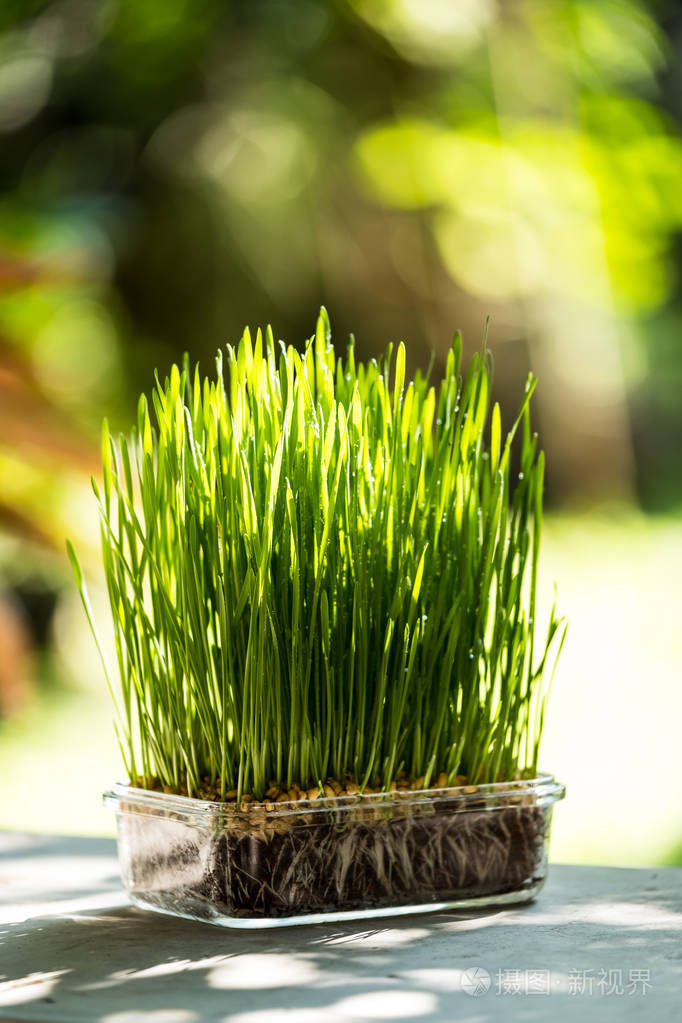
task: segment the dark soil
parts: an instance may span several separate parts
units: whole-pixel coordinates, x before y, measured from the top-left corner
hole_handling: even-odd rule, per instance
[[[315,816],[313,824],[296,818],[294,823],[256,831],[224,829],[202,844],[184,839],[134,863],[138,894],[155,889],[154,903],[181,911],[183,901],[192,903],[192,915],[222,915],[259,918],[423,904],[526,891],[544,878],[548,812],[538,805],[509,805],[491,810],[473,809],[455,814],[437,806],[426,813],[394,814],[379,820],[345,814],[340,825],[332,812]],[[175,875],[179,885],[168,884]]]

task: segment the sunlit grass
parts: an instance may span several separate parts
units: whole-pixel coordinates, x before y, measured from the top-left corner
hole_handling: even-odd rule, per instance
[[[484,347],[461,376],[462,339],[455,337],[438,390],[420,372],[406,384],[404,345],[388,350],[382,361],[356,365],[352,341],[344,358],[335,355],[324,310],[304,354],[247,331],[235,350],[228,346],[226,373],[219,355],[216,378],[204,379],[186,363],[157,384],[150,410],[143,396],[132,438],[103,436],[103,490],[96,488],[102,523],[102,551],[115,635],[120,686],[111,679],[126,770],[134,781],[199,795],[207,783],[261,798],[271,782],[284,787],[322,785],[328,777],[386,788],[403,773],[425,788],[436,778],[450,785],[459,774],[476,783],[535,773],[549,676],[563,633],[552,609],[546,630],[536,629],[536,594],[544,461],[530,426],[529,402],[536,382],[529,378],[513,429],[503,438],[499,407],[491,402],[491,365]],[[517,434],[520,472],[511,474],[512,445]],[[70,553],[95,635],[80,567]]]

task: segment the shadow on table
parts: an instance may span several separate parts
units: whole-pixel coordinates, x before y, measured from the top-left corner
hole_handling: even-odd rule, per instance
[[[58,913],[60,906],[89,897],[95,888],[98,893],[120,892],[120,875],[114,858],[116,851],[115,841],[105,838],[85,838],[6,832],[0,834],[0,907],[20,903],[24,905],[37,901],[49,904],[52,911]]]
[[[86,855],[90,857],[106,857],[110,862],[112,855],[116,856],[116,845],[114,839],[103,837],[82,837],[34,834],[10,831],[0,834],[0,870],[4,861],[9,859],[13,860],[20,856],[24,859],[43,859],[53,857],[68,857],[73,859],[75,855]]]

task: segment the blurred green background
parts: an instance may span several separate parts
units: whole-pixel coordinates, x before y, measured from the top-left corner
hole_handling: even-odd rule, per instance
[[[678,753],[682,700],[682,16],[678,3],[635,0],[263,0],[259,4],[221,0],[5,0],[0,9],[0,826],[64,832],[111,832],[99,793],[121,774],[106,688],[66,564],[63,538],[71,535],[86,564],[101,621],[107,620],[98,570],[98,524],[88,479],[97,469],[101,418],[127,430],[139,394],[186,349],[209,370],[217,347],[238,337],[244,325],[272,324],[278,336],[303,343],[323,302],[339,341],[353,330],[361,357],[372,357],[390,340],[406,340],[411,369],[443,361],[455,327],[472,353],[490,314],[497,397],[511,414],[529,368],[540,377],[534,416],[548,458],[547,521],[543,558],[545,602],[552,601],[554,580],[571,627],[548,714],[542,762],[568,784],[569,799],[556,809],[554,859],[626,864],[682,862],[682,787]]]

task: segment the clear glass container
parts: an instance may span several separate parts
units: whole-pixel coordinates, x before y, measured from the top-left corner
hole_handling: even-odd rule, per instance
[[[256,927],[380,916],[530,901],[546,880],[548,846],[553,804],[565,795],[565,787],[548,774],[529,780],[479,785],[269,803],[217,803],[118,784],[104,796],[105,804],[116,811],[121,876],[132,901],[140,907],[231,927]]]

